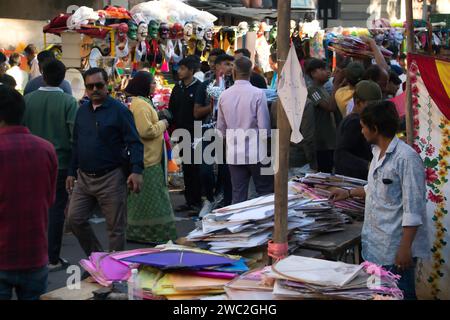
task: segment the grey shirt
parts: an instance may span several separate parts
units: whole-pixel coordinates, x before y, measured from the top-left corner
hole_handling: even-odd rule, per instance
[[[395,137],[390,144],[383,159],[379,160],[380,150],[377,146],[373,147],[373,159],[370,166],[368,178],[368,183],[365,187],[366,192],[365,219],[362,234],[362,254],[365,260],[384,266],[393,265],[401,242],[403,227],[410,226],[419,226],[412,247],[412,257],[425,258],[429,256],[429,242],[427,230],[425,169],[420,156],[407,144]]]
[[[46,87],[47,85],[44,80],[42,75],[41,75],[29,81],[26,86],[24,90],[24,95],[26,95],[37,90],[42,87]],[[72,95],[72,89],[70,84],[68,81],[64,80],[59,87],[66,93],[70,95]]]

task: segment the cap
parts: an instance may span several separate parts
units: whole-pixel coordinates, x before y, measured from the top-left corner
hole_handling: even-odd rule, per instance
[[[359,82],[356,86],[355,91],[355,95],[360,99],[364,101],[374,101],[381,100],[382,98],[382,92],[378,84],[370,80],[364,80]]]

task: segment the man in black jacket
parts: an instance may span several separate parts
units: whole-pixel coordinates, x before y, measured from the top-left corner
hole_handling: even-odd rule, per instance
[[[382,99],[382,92],[378,84],[372,81],[367,80],[363,80],[356,85],[354,97],[355,106],[351,114],[344,119],[337,130],[337,143],[334,160],[336,173],[360,179],[367,180],[370,162],[372,158],[372,152],[370,146],[362,134],[360,122],[360,115],[370,102]]]

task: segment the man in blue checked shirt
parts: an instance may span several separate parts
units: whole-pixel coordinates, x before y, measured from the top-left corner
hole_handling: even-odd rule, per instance
[[[389,271],[400,275],[399,288],[403,290],[405,299],[416,299],[415,286],[415,264],[417,258],[426,258],[429,253],[429,240],[427,236],[425,174],[423,163],[419,155],[408,145],[396,137],[399,124],[399,117],[394,104],[388,101],[382,101],[368,106],[361,115],[362,132],[367,141],[374,146],[372,151],[374,156],[369,169],[368,183],[365,187],[351,190],[338,189],[332,193],[332,198],[336,201],[357,197],[366,199],[365,218],[362,234],[362,255],[365,260],[383,266]]]

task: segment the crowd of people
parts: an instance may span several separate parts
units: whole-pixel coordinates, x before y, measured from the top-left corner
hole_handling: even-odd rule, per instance
[[[88,69],[84,74],[86,98],[79,102],[71,96],[70,84],[65,81],[66,67],[48,51],[38,52],[31,44],[24,52],[31,71],[27,75],[19,68],[19,56],[0,57],[0,182],[0,299],[10,299],[14,287],[19,299],[37,299],[46,289],[48,272],[66,267],[70,263],[60,256],[65,222],[77,238],[86,255],[103,250],[89,222],[94,206],[98,204],[106,220],[110,251],[124,251],[127,240],[154,245],[177,239],[174,211],[185,211],[203,217],[215,209],[274,192],[274,175],[262,173],[271,149],[271,129],[276,128],[276,102],[267,98],[276,87],[279,74],[276,52],[270,58],[272,74],[262,74],[250,59],[252,54],[246,49],[239,49],[232,57],[219,48],[212,51],[207,65],[200,63],[199,57],[189,56],[179,62],[168,110],[157,110],[152,101],[156,78],[144,69],[134,74],[124,91],[128,103],[124,104],[110,96],[108,90],[108,74],[101,68]],[[300,128],[304,140],[298,144],[290,144],[290,175],[317,171],[340,174],[367,180],[367,187],[350,191],[338,190],[333,191],[333,201],[354,197],[367,199],[363,235],[363,258],[403,275],[400,283],[408,298],[414,298],[414,264],[416,258],[426,256],[427,247],[425,213],[425,172],[419,155],[398,137],[401,121],[395,105],[388,100],[398,93],[401,82],[398,74],[403,72],[384,59],[373,40],[366,39],[373,51],[375,62],[339,57],[333,75],[324,60],[312,59],[301,61],[308,90],[308,96]],[[188,133],[187,148],[180,153],[185,189],[185,204],[173,210],[166,181],[164,132],[168,131],[175,135],[178,129]],[[220,140],[225,141],[213,150],[213,161],[195,155],[211,149]],[[241,141],[237,132],[253,131],[257,134]],[[214,137],[206,137],[212,129]]]

